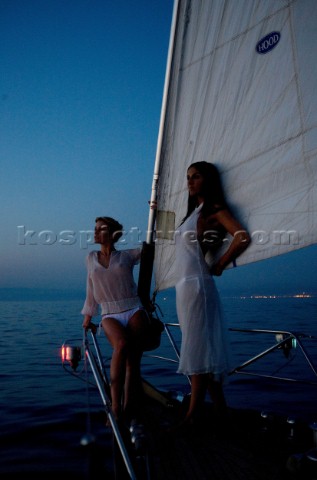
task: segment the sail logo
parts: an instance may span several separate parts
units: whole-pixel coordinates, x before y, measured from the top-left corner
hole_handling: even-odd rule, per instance
[[[256,51],[260,54],[265,54],[272,50],[272,49],[276,47],[280,40],[281,36],[282,35],[278,32],[271,32],[271,33],[262,38],[257,44],[256,47]]]

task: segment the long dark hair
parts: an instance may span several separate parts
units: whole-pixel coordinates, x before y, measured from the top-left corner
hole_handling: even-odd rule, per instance
[[[228,207],[226,202],[219,172],[217,168],[214,164],[204,161],[192,163],[188,168],[187,171],[192,167],[198,170],[198,171],[203,177],[203,182],[201,195],[204,197],[204,203],[201,211],[202,215],[206,215],[211,214]],[[186,216],[184,217],[183,222],[187,219],[197,206],[197,200],[195,196],[188,195],[188,203]]]

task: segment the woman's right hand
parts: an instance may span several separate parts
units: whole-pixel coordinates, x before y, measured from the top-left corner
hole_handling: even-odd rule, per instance
[[[96,328],[96,326],[95,325],[91,323],[92,317],[88,315],[85,315],[84,320],[82,326],[85,330],[92,329],[94,332],[94,328]]]

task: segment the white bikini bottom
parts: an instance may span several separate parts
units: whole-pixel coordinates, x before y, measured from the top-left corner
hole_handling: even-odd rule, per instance
[[[135,308],[118,313],[106,314],[102,316],[102,320],[106,319],[107,318],[111,318],[115,319],[120,322],[119,323],[125,327],[126,327],[129,321],[136,312],[140,310],[144,310],[144,308],[139,306]]]

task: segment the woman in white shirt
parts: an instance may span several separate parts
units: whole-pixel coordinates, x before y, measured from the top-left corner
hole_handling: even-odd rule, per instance
[[[122,235],[122,224],[110,217],[97,217],[95,223],[94,241],[101,246],[100,251],[91,251],[87,257],[87,278],[86,299],[81,313],[84,315],[83,328],[92,328],[91,318],[98,314],[100,307],[102,319],[101,324],[106,336],[113,348],[110,370],[112,408],[115,418],[119,419],[123,410],[127,417],[133,416],[137,411],[142,391],[140,369],[142,353],[142,344],[145,339],[146,332],[149,322],[147,314],[137,293],[137,286],[133,277],[133,267],[140,262],[141,249],[116,250],[114,245]]]

